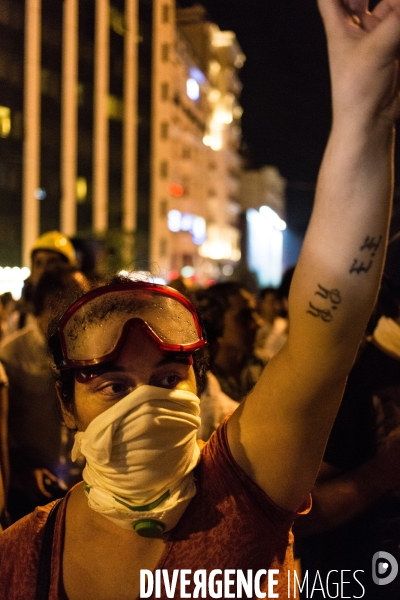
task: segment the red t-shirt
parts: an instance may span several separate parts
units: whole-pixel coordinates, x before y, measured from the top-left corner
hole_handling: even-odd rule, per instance
[[[273,575],[280,582],[272,590],[282,598],[288,597],[288,570],[290,574],[292,591],[294,565],[292,548],[293,540],[291,528],[295,514],[277,507],[269,498],[243,471],[233,459],[227,443],[225,422],[204,446],[201,453],[201,460],[195,471],[197,492],[178,524],[169,534],[163,554],[156,569],[168,569],[170,581],[174,569],[187,569],[193,572],[205,568],[208,574],[215,569],[242,570],[246,577],[248,568],[252,570],[254,576],[258,570],[279,569],[279,575]],[[30,515],[22,519],[0,535],[0,596],[2,600],[34,600],[38,560],[45,522],[52,504],[43,507],[39,507]],[[65,501],[57,514],[52,554],[50,600],[66,600],[62,580],[62,546],[65,527]],[[261,577],[261,590],[268,597],[267,577]],[[178,578],[174,598],[181,598]],[[195,586],[194,582],[184,590],[192,594]],[[168,598],[162,586],[162,600]],[[236,588],[234,584],[229,590],[232,594]]]

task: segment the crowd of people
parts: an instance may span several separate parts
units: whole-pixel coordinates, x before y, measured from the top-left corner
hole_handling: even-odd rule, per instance
[[[332,83],[333,125],[319,174],[313,213],[297,265],[286,272],[279,288],[261,289],[257,297],[234,279],[202,289],[180,290],[118,275],[91,281],[79,270],[71,241],[59,231],[45,232],[33,246],[31,275],[17,306],[8,295],[1,299],[0,382],[0,538],[0,589],[5,599],[122,600],[141,597],[141,571],[172,574],[177,568],[193,572],[230,569],[238,586],[238,571],[264,572],[247,597],[263,597],[271,592],[267,570],[278,571],[273,597],[295,597],[294,554],[309,579],[313,598],[328,598],[324,585],[333,571],[360,573],[358,578],[342,583],[342,597],[394,600],[400,597],[400,578],[379,586],[371,575],[371,560],[379,550],[400,558],[400,235],[388,241],[393,187],[394,124],[399,115],[400,0],[381,0],[371,13],[363,0],[318,0],[327,35]],[[175,581],[175,597],[183,597],[182,578]],[[194,580],[184,586],[192,592],[200,583]],[[169,597],[165,578],[160,598]]]

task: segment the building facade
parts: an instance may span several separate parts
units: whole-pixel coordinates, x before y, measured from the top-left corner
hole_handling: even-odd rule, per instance
[[[158,272],[166,281],[183,272],[203,282],[232,268],[240,258],[237,216],[240,211],[238,188],[240,161],[238,153],[240,134],[240,83],[237,74],[245,59],[232,32],[221,32],[200,7],[177,9],[174,0],[0,0],[0,266],[29,265],[29,250],[40,233],[59,228],[83,248],[85,241],[103,240],[108,252],[108,267],[142,268]]]

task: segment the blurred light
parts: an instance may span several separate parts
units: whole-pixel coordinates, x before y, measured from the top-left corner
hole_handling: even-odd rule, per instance
[[[78,203],[84,202],[86,200],[87,194],[87,182],[86,178],[82,177],[78,177],[76,180],[76,199]]]
[[[218,123],[225,124],[230,124],[232,121],[232,112],[222,108],[218,108],[214,113],[213,119]]]
[[[192,229],[193,220],[193,216],[192,215],[188,213],[184,213],[183,215],[182,213],[181,224],[181,230],[185,232],[190,232]]]
[[[6,138],[9,136],[11,129],[11,112],[9,107],[1,106],[0,107],[0,137],[2,138]]]
[[[210,61],[209,66],[210,72],[213,74],[217,74],[221,70],[221,66],[220,63],[215,60],[211,60],[213,61]]]
[[[0,295],[6,292],[10,292],[15,300],[19,300],[21,297],[24,281],[28,278],[30,274],[30,270],[26,267],[21,268],[17,267],[12,267],[7,266],[3,268],[0,266]]]
[[[201,70],[196,67],[191,67],[189,70],[189,71],[191,78],[195,79],[199,84],[201,83],[205,83],[206,79],[205,76]]]
[[[37,188],[34,193],[34,197],[38,200],[42,201],[43,200],[47,197],[47,194],[45,190],[41,188]]]
[[[283,237],[282,230],[275,226],[275,223],[281,220],[273,210],[266,206],[260,208],[260,211],[253,209],[248,210],[246,215],[247,219],[248,235],[248,262],[250,269],[256,273],[260,286],[266,286],[271,285],[276,286],[280,284],[282,273],[282,257]]]
[[[180,197],[184,194],[184,190],[183,186],[177,183],[170,183],[167,188],[169,193],[173,196],[176,197]]]
[[[232,275],[234,270],[232,266],[230,265],[224,265],[222,269],[222,273],[226,276],[228,277]]]
[[[234,65],[236,69],[240,69],[243,67],[245,60],[246,62],[246,57],[244,54],[240,54],[235,58]]]
[[[208,98],[211,103],[215,103],[216,102],[220,99],[221,93],[220,91],[214,88],[213,90],[212,88],[208,94]]]
[[[194,268],[191,266],[185,266],[181,269],[181,273],[182,277],[187,278],[189,278],[193,276],[195,272]]]
[[[215,47],[227,47],[231,46],[235,43],[236,37],[233,31],[224,31],[214,30],[212,37],[212,45]]]
[[[118,120],[122,120],[123,116],[123,99],[111,94],[107,98],[107,116],[111,119]]]
[[[117,274],[122,276],[127,277],[133,281],[141,281],[153,283],[157,283],[163,285],[167,284],[164,278],[158,277],[154,275],[148,271],[132,271],[122,270]]]
[[[272,209],[268,206],[260,206],[259,212],[267,221],[269,225],[280,231],[284,231],[286,228],[286,222],[280,218],[278,214]]]
[[[177,279],[179,276],[179,272],[176,270],[171,270],[168,275],[169,277],[169,281],[171,281]]]
[[[243,113],[243,110],[241,106],[237,105],[233,108],[233,117],[236,119],[240,119]]]
[[[193,78],[189,78],[186,83],[186,91],[187,95],[190,99],[195,101],[199,99],[200,95],[200,87],[197,81]]]
[[[168,214],[168,227],[170,231],[175,232],[181,231],[191,233],[192,235],[192,240],[195,245],[202,245],[206,238],[206,222],[204,218],[188,213],[182,213],[177,210],[171,210]]]
[[[204,218],[197,216],[193,217],[192,232],[192,236],[193,242],[197,245],[201,245],[206,239],[206,222]]]
[[[173,232],[179,232],[181,229],[181,221],[182,215],[180,211],[176,210],[171,210],[168,214],[168,229]]]
[[[235,227],[229,226],[225,226],[221,227],[216,225],[209,225],[207,229],[207,239],[201,246],[199,253],[201,256],[215,260],[229,260],[236,261],[240,260],[241,254],[239,246],[239,231]]]

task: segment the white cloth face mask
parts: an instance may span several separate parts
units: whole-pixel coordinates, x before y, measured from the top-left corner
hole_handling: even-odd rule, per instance
[[[181,390],[172,390],[151,386],[141,386],[95,418],[84,432],[76,432],[72,455],[73,461],[82,454],[86,460],[83,476],[89,507],[122,527],[133,529],[144,537],[158,537],[161,533],[172,529],[180,519],[196,490],[192,471],[199,461],[200,451],[196,441],[196,433],[200,423],[200,400],[194,393]]]

